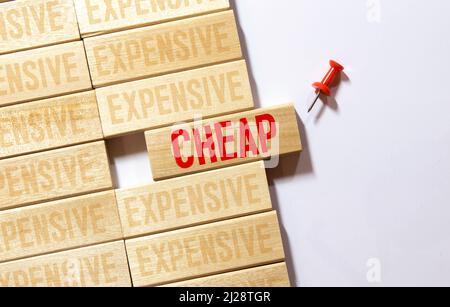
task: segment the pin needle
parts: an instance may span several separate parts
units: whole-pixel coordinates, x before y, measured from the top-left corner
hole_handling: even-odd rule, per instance
[[[317,91],[317,96],[316,96],[314,101],[308,110],[308,113],[310,113],[312,109],[313,109],[321,94],[321,92],[319,91]]]

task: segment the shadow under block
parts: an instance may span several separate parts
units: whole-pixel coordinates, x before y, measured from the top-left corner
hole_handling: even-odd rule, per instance
[[[232,10],[208,15],[137,29],[84,39],[90,71],[94,87],[99,87],[127,81],[131,81],[144,78],[228,61],[240,59],[242,55],[235,18]]]
[[[279,225],[276,212],[271,212],[180,230],[126,241],[126,245],[133,284],[137,286],[154,286],[237,270],[255,266],[284,261],[284,254]]]
[[[0,108],[0,159],[25,154],[92,141],[101,140],[103,136],[96,98],[94,91],[80,93]]]
[[[277,163],[276,158],[280,155],[298,152],[302,150],[296,113],[294,106],[289,104],[270,108],[261,109],[185,124],[145,132],[146,141],[154,180],[160,180],[199,172],[214,169],[265,159],[274,158],[272,162]]]
[[[253,213],[259,213],[272,210],[272,208],[267,180],[263,161],[240,166],[233,167],[218,171],[213,171],[165,181],[131,189],[115,190],[124,234],[126,238],[167,231],[241,216]]]
[[[0,161],[0,210],[6,209],[73,196],[110,189],[112,185],[107,154],[104,141],[81,145],[35,154],[8,159]]]
[[[264,266],[238,271],[201,278],[186,281],[182,282],[164,285],[164,287],[248,287],[291,287],[290,283],[287,268],[285,263],[278,263],[276,264]]]
[[[163,127],[175,123],[191,121],[200,116],[204,118],[243,111],[254,108],[253,98],[246,65],[244,60],[226,63],[193,70],[146,79],[97,89],[96,92],[103,129],[105,137],[112,137],[129,133]]]
[[[83,43],[80,41],[36,49],[10,54],[0,56],[0,106],[40,99],[92,89]]]
[[[116,240],[123,239],[114,191],[107,191],[58,201],[0,212],[0,262],[17,259],[74,248]]]
[[[131,283],[125,249],[123,241],[122,241],[88,247],[47,255],[1,264],[0,265],[0,286],[3,287],[130,287]]]
[[[79,40],[80,36],[74,6],[72,0],[22,0],[20,1],[14,1],[0,5],[0,54],[9,53],[34,48],[72,41]]]
[[[75,3],[81,35],[85,37],[113,32],[136,27],[140,27],[167,21],[228,9],[229,5],[229,0],[185,0],[181,1],[161,0],[132,1],[110,0],[86,0],[80,1],[76,0]]]

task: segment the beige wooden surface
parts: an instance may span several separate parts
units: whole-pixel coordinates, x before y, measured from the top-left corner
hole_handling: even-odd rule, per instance
[[[213,14],[147,27],[94,37],[85,39],[86,51],[94,87],[104,86],[126,81],[130,81],[171,72],[238,59],[242,56],[235,19],[232,10]]]
[[[109,165],[104,141],[81,145],[35,154],[8,159],[0,161],[0,210],[27,205],[34,203],[47,201],[104,190],[112,188],[112,183],[109,169]]]
[[[186,281],[182,282],[164,285],[164,287],[248,287],[290,287],[290,283],[287,268],[285,263],[278,263],[275,264],[264,266],[243,270],[196,279]]]
[[[126,241],[127,251],[132,278],[134,286],[152,286],[191,279],[259,265],[264,265],[284,260],[284,255],[277,215],[273,210],[272,212],[209,224],[195,227]]]
[[[0,108],[0,159],[45,150],[92,141],[101,140],[103,136],[99,114],[94,91],[80,93]]]
[[[61,43],[79,40],[80,36],[74,6],[72,0],[19,0],[6,3],[0,4],[0,54],[15,52],[28,49],[52,45],[52,44]]]
[[[131,287],[131,282],[128,267],[125,249],[123,241],[116,242],[88,247],[12,262],[0,264],[0,287],[116,287]]]
[[[146,132],[146,141],[154,180],[159,180],[237,164],[259,160],[279,155],[298,152],[302,149],[297,121],[296,112],[292,104],[256,110],[205,120],[201,122],[197,122],[159,129]],[[241,124],[244,119],[248,122],[247,126]],[[246,144],[252,145],[246,153]],[[269,124],[269,118],[274,121],[274,125]],[[230,124],[226,129],[220,124]],[[195,145],[204,141],[205,145]],[[257,124],[259,118],[262,125]],[[207,138],[209,131],[211,135]]]
[[[229,0],[185,0],[181,1],[161,0],[131,1],[111,0],[75,0],[75,5],[77,13],[80,31],[83,37],[103,34],[136,27],[140,27],[181,18],[223,10],[229,8]]]
[[[0,212],[0,262],[53,252],[105,242],[122,239],[122,233],[116,203],[114,191],[108,191],[95,194],[81,196],[68,199]]]
[[[253,108],[254,104],[246,65],[244,60],[193,70],[131,82],[97,89],[96,91],[102,123],[104,133],[106,137],[112,137],[128,133],[162,127],[175,123],[190,121],[200,117],[204,118],[242,111]]]
[[[117,199],[124,235],[130,237],[166,231],[246,215],[252,213],[258,213],[271,210],[272,208],[266,175],[263,161],[246,165],[208,172],[170,180],[130,189],[116,190]]]
[[[69,43],[4,55],[0,56],[0,107],[11,104],[45,98],[87,90],[92,88],[84,49],[83,42],[78,41]]]

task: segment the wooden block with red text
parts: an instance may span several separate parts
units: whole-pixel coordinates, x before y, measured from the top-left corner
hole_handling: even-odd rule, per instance
[[[146,132],[146,141],[154,180],[160,180],[238,164],[276,157],[280,155],[298,152],[302,150],[296,113],[293,104],[250,111],[201,121],[164,128]]]
[[[290,287],[290,283],[286,265],[284,262],[275,264],[257,267],[249,269],[211,276],[202,278],[195,279],[182,282],[164,285],[164,287],[248,287]]]
[[[231,271],[262,265],[284,261],[284,254],[280,231],[276,212],[272,212],[249,216],[175,231],[136,239],[127,240],[126,244],[133,284],[137,286],[155,286]]]
[[[74,6],[72,0],[18,0],[5,3],[0,5],[0,54],[9,53],[61,43],[79,40],[80,36]]]
[[[96,98],[94,91],[80,93],[0,108],[0,159],[25,154],[86,142],[100,140],[103,136]]]
[[[104,141],[97,142],[40,153],[8,159],[0,161],[0,210],[8,209],[47,201],[110,189],[112,185],[107,154]]]
[[[93,84],[95,88],[127,81],[131,81],[153,76],[234,60],[241,59],[242,55],[235,18],[232,10],[143,28],[136,29],[84,39]]]
[[[0,107],[12,104],[77,92],[85,90],[92,89],[83,42],[73,42],[69,43],[3,55],[0,56]]]
[[[125,237],[132,237],[161,232],[232,218],[254,213],[259,213],[271,210],[272,208],[266,175],[263,161],[245,165],[178,178],[129,189],[116,190],[117,201],[121,218],[123,230]]]
[[[123,240],[116,242],[98,245],[67,251],[11,262],[0,264],[0,286],[3,287],[131,287],[131,281],[129,273],[125,248]]]
[[[191,121],[199,117],[205,118],[248,110],[254,107],[253,98],[246,65],[244,60],[216,65],[194,70],[161,76],[97,89],[96,93],[105,137],[113,137],[129,133],[163,127],[174,123]]]
[[[181,1],[165,0],[130,0],[126,1],[122,0],[86,0],[80,1],[76,0],[75,3],[81,35],[85,37],[113,32],[136,27],[140,27],[187,17],[224,10],[229,8],[229,0],[185,0]]]
[[[95,244],[122,239],[122,233],[114,191],[109,191],[82,196],[31,206],[4,211],[0,211],[0,262],[8,261],[37,255]]]

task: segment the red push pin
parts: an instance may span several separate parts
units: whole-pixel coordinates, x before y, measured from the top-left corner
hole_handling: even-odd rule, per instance
[[[313,103],[309,109],[308,108],[308,113],[312,110],[319,98],[321,94],[328,96],[332,95],[329,87],[338,73],[344,70],[344,67],[338,63],[332,60],[330,60],[330,65],[331,67],[321,82],[317,82],[312,85],[316,90],[317,95]]]

